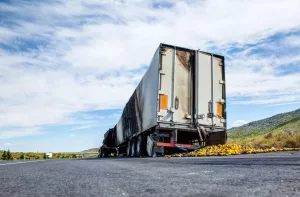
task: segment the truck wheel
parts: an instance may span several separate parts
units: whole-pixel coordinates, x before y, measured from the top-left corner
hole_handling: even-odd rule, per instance
[[[128,157],[130,156],[131,144],[129,140],[128,142],[126,154],[127,158]]]
[[[152,157],[153,155],[153,151],[154,143],[150,137],[148,135],[147,139],[147,143],[146,147],[148,156]]]
[[[116,155],[118,158],[119,154],[119,148],[116,148]]]
[[[136,156],[138,157],[143,156],[143,148],[142,137],[140,134],[137,139],[136,146]]]
[[[137,140],[133,139],[131,141],[131,156],[134,157],[136,153],[136,150],[135,152],[136,148],[136,141]]]
[[[104,158],[108,157],[108,150],[104,149],[102,149],[101,153],[101,157]]]
[[[98,158],[102,158],[102,151],[101,149],[98,153]]]
[[[109,151],[107,149],[104,153],[104,156],[105,158],[109,156]]]

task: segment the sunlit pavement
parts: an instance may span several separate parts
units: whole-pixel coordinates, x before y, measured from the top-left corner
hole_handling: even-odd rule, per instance
[[[283,152],[221,157],[173,158],[110,158],[104,159],[42,160],[35,162],[14,161],[10,162],[0,162],[0,164],[9,164],[7,165],[0,165],[0,177],[1,189],[0,196],[113,196],[111,197],[120,196],[300,196],[300,151],[296,152]]]

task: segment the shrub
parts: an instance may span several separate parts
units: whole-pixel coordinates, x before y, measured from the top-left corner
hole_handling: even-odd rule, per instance
[[[25,155],[22,153],[19,158],[21,159],[25,159]]]
[[[7,155],[7,160],[13,160],[14,159],[9,149],[8,148]]]
[[[264,137],[265,139],[269,139],[272,138],[273,134],[272,136],[272,133],[267,133]]]
[[[7,160],[7,153],[4,149],[2,156],[2,160]]]

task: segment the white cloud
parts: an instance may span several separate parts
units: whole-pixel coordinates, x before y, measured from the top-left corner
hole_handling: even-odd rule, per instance
[[[81,130],[93,127],[95,126],[90,125],[86,125],[84,126],[75,127],[71,129],[70,130],[70,131]]]
[[[285,38],[282,42],[282,44],[289,46],[293,46],[299,48],[300,46],[300,35],[297,36],[293,35],[294,36],[289,36]]]
[[[232,127],[238,127],[248,123],[250,121],[242,120],[237,120],[232,123]]]
[[[145,70],[141,68],[141,64],[148,64],[158,44],[162,42],[205,50],[211,47],[216,47],[221,54],[225,54],[228,49],[235,47],[242,47],[246,44],[261,42],[270,35],[279,32],[286,32],[300,28],[300,4],[298,0],[282,1],[273,1],[269,0],[258,3],[254,1],[200,1],[195,3],[187,3],[178,0],[173,7],[168,9],[155,9],[151,7],[149,2],[134,0],[129,3],[120,1],[99,1],[87,2],[65,1],[58,4],[54,3],[50,6],[42,3],[34,3],[34,6],[24,3],[12,6],[3,3],[2,9],[23,16],[17,19],[11,18],[17,25],[9,27],[0,27],[0,43],[9,44],[14,50],[0,49],[0,127],[17,126],[29,127],[28,131],[2,132],[2,138],[36,134],[29,128],[38,125],[61,124],[73,124],[79,122],[71,115],[81,111],[122,108],[141,78]],[[265,57],[249,56],[247,49],[228,60],[227,82],[228,95],[233,97],[246,96],[250,97],[263,96],[268,96],[269,103],[264,99],[251,99],[243,102],[249,104],[292,102],[299,100],[300,89],[299,72],[286,76],[276,76],[276,67],[282,64],[299,61],[300,55],[292,57]],[[27,43],[29,49],[25,51],[17,47]],[[292,46],[291,41],[297,43],[296,39],[291,37],[285,43]],[[39,42],[38,47],[30,48],[31,41]],[[132,69],[142,69],[136,74],[132,74]],[[89,125],[93,119],[81,122]],[[26,21],[21,18],[30,18],[32,22]],[[235,104],[242,104],[242,100],[237,100]],[[79,126],[72,130],[80,129],[85,126]],[[99,2],[102,6],[93,5]],[[260,68],[259,72],[253,70]]]
[[[2,129],[0,132],[0,139],[8,139],[17,137],[28,136],[32,136],[39,135],[45,133],[38,128],[25,128],[21,129],[19,128],[15,129],[10,128],[12,129]]]
[[[70,134],[70,137],[75,137],[77,135],[73,134]]]
[[[275,106],[288,105],[300,104],[300,102],[287,102],[285,103],[281,103],[273,104],[267,105],[271,107]]]
[[[8,146],[13,144],[12,143],[4,143],[4,146]]]

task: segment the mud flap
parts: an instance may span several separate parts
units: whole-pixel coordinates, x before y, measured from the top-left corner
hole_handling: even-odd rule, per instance
[[[227,132],[225,131],[221,131],[219,132],[215,132],[209,133],[209,136],[207,138],[207,144],[208,146],[215,145],[219,145],[219,144],[221,145],[226,144],[227,140]]]
[[[154,155],[157,156],[163,156],[164,154],[164,147],[158,146],[154,146],[153,149]]]
[[[164,155],[164,147],[162,147],[156,146],[156,144],[154,140],[149,136],[147,138],[147,152],[148,156],[152,157],[155,156],[160,155]]]

